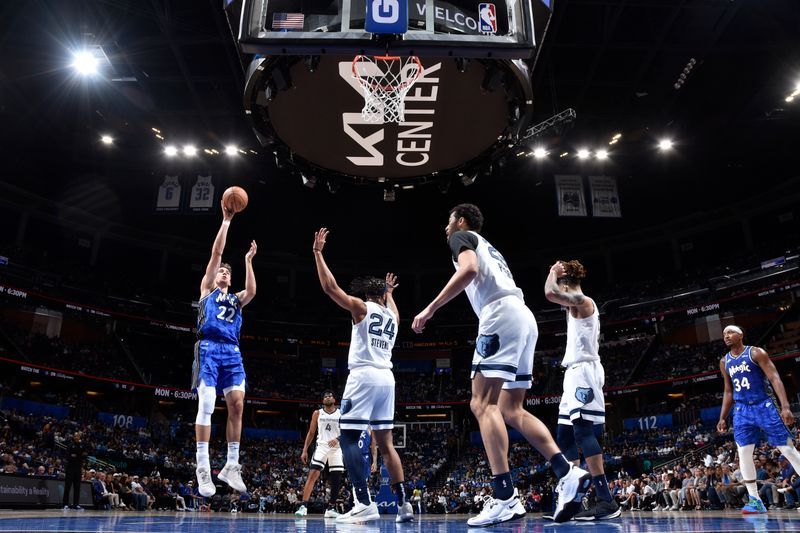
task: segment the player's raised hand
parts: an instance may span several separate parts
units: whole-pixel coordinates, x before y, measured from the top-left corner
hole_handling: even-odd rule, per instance
[[[231,221],[235,213],[232,211],[228,210],[225,206],[223,201],[221,201],[221,206],[223,217],[223,221]]]
[[[552,264],[550,271],[555,274],[556,279],[566,276],[566,270],[563,264],[558,260],[553,266]]]
[[[321,227],[315,234],[313,246],[313,252],[322,252],[323,249],[326,243],[327,236],[329,235],[329,231],[326,227]]]
[[[247,253],[245,257],[246,261],[252,261],[253,257],[256,255],[257,251],[257,245],[255,240],[252,240],[251,243],[250,248]]]
[[[391,294],[395,288],[399,286],[397,282],[397,276],[391,272],[386,274],[386,279],[385,277],[386,285],[386,292]]]
[[[791,428],[794,424],[795,418],[790,408],[783,408],[780,415],[783,421],[786,426]]]
[[[412,330],[417,333],[422,333],[428,320],[433,317],[434,312],[432,311],[430,307],[427,307],[415,317],[412,323]]]
[[[726,423],[724,419],[720,419],[722,420],[719,420],[717,425],[717,429],[719,433],[724,433],[726,430]]]

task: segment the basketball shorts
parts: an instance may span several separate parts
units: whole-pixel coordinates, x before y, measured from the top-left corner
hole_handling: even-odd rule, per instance
[[[533,314],[520,298],[509,296],[492,302],[484,307],[479,318],[479,328],[475,351],[473,356],[471,378],[478,372],[488,378],[501,378],[505,380],[503,389],[529,389],[532,384],[532,372],[535,348],[538,337],[538,327]]]
[[[341,447],[339,445],[332,447],[327,443],[323,443],[317,442],[316,448],[310,463],[310,468],[320,470],[322,470],[327,462],[330,472],[344,471],[344,465]]]
[[[345,388],[340,405],[340,429],[365,430],[370,426],[375,430],[393,429],[394,425],[395,397],[395,381],[392,371],[388,369],[380,369],[369,366],[363,366],[352,369],[347,379]]]
[[[761,402],[750,404],[737,402],[734,406],[733,413],[733,422],[734,438],[737,446],[757,445],[763,432],[769,445],[774,446],[782,446],[787,445],[787,439],[792,439],[791,434],[781,419],[778,408],[772,399],[768,399]]]
[[[589,361],[572,364],[566,369],[563,382],[563,392],[559,407],[558,424],[572,425],[572,421],[579,418],[598,424],[605,424],[605,404],[603,391],[604,381],[604,369],[600,361]]]
[[[239,346],[235,344],[217,342],[205,339],[198,341],[195,345],[191,389],[196,390],[202,380],[208,387],[215,387],[218,394],[226,394],[232,390],[245,390],[245,382],[246,378]]]

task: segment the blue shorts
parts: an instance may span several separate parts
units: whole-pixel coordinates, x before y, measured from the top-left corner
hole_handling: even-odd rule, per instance
[[[750,405],[745,403],[735,403],[733,417],[734,438],[737,446],[758,445],[763,430],[769,445],[774,446],[782,446],[787,444],[787,439],[792,439],[791,434],[781,419],[778,409],[773,400],[767,399],[762,402]]]
[[[202,380],[208,387],[215,387],[218,394],[224,394],[224,389],[244,384],[246,378],[239,346],[235,344],[217,342],[203,339],[195,343],[195,353],[192,376],[192,390],[196,390]]]

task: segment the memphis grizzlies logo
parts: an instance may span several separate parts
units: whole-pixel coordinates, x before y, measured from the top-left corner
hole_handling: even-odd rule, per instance
[[[575,396],[577,400],[583,404],[587,404],[591,402],[594,398],[594,391],[590,388],[582,387],[578,387],[575,392]]]
[[[481,357],[489,357],[498,352],[500,345],[499,336],[496,334],[487,335],[481,334],[476,341],[476,350]]]

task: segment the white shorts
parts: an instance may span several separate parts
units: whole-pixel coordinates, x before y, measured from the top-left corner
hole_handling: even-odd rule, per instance
[[[538,327],[533,314],[523,301],[514,296],[509,296],[486,305],[483,309],[479,321],[479,328],[475,351],[473,356],[471,378],[478,372],[486,377],[506,379],[503,389],[529,389],[532,384],[532,372],[535,348],[538,337]]]
[[[559,408],[558,424],[572,425],[572,421],[579,418],[598,424],[605,424],[605,404],[603,390],[605,376],[603,367],[600,361],[579,362],[569,366],[565,372],[563,384],[563,392]]]
[[[366,430],[369,426],[375,430],[385,430],[394,428],[395,400],[395,380],[391,369],[380,369],[369,366],[363,366],[351,370],[346,382],[345,388],[340,405],[340,429]]]
[[[318,442],[310,463],[310,468],[320,470],[324,468],[326,461],[331,472],[340,471],[344,471],[344,467],[342,451],[340,446],[331,447],[328,443],[320,443]]]

